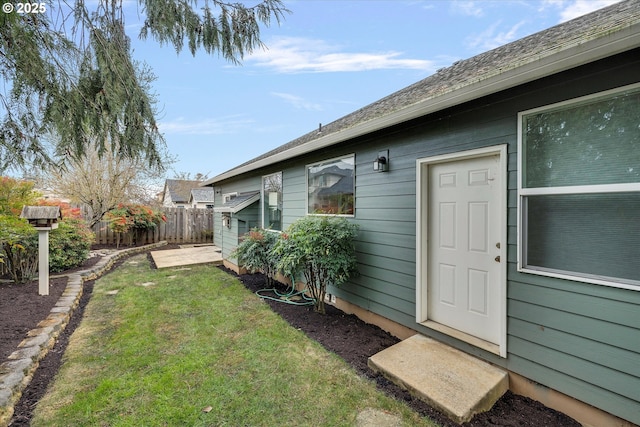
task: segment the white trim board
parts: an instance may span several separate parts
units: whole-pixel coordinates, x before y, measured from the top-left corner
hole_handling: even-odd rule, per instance
[[[437,156],[417,159],[416,164],[416,322],[424,326],[449,335],[455,338],[506,358],[507,354],[507,231],[507,185],[508,177],[507,164],[508,160],[507,143],[502,145],[494,146]],[[478,339],[463,333],[457,334],[447,333],[447,328],[434,327],[429,320],[427,310],[427,288],[421,284],[427,279],[427,256],[428,220],[427,216],[428,208],[428,202],[427,197],[423,197],[428,187],[428,169],[430,165],[488,156],[499,155],[499,164],[501,193],[499,210],[501,214],[499,219],[500,227],[500,246],[499,250],[501,263],[499,298],[500,336],[500,341],[496,347],[494,344],[478,345]]]

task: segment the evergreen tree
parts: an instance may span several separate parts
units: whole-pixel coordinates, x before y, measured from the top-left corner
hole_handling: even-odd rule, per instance
[[[90,143],[97,143],[99,151],[116,150],[113,154],[139,160],[144,159],[152,166],[161,167],[164,142],[156,123],[155,99],[150,90],[153,73],[132,58],[129,38],[125,33],[125,19],[122,0],[99,0],[97,4],[77,0],[71,3],[60,1],[56,4],[43,3],[46,13],[0,13],[0,73],[6,92],[0,92],[0,171],[35,166],[71,158],[81,157]],[[239,63],[243,56],[260,46],[260,24],[269,25],[274,18],[278,23],[287,12],[281,0],[263,0],[253,7],[213,0],[138,0],[138,6],[146,17],[139,37],[155,39],[162,44],[171,44],[179,53],[186,45],[193,56],[200,48],[209,54],[217,53],[232,63]],[[56,135],[48,142],[46,135]]]

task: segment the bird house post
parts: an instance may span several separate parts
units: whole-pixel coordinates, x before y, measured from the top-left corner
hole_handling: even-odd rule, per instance
[[[39,260],[38,268],[39,274],[39,295],[49,295],[49,231],[58,228],[58,222],[62,217],[59,206],[24,206],[22,210],[21,217],[27,219],[30,224],[38,230],[39,238],[38,242]]]

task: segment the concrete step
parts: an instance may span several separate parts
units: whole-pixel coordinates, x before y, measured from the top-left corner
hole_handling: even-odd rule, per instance
[[[414,395],[439,410],[457,423],[462,423],[470,420],[474,414],[489,410],[508,389],[509,385],[507,372],[444,344],[421,335],[417,334],[370,357],[368,363],[370,368],[382,374],[396,384],[406,389]]]

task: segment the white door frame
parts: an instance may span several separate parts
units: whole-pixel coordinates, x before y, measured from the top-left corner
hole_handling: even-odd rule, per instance
[[[429,166],[435,164],[495,155],[499,156],[499,166],[501,193],[499,210],[501,214],[500,221],[500,299],[499,307],[500,327],[500,339],[499,348],[494,350],[491,346],[482,345],[479,339],[463,334],[452,334],[457,338],[495,353],[503,357],[507,356],[506,342],[507,338],[506,322],[507,296],[506,272],[507,262],[507,182],[508,178],[507,167],[507,144],[494,146],[419,159],[416,162],[416,322],[425,326],[429,327],[427,287],[422,285],[428,277],[427,273],[428,247],[427,243],[428,235],[428,174]],[[434,328],[447,334],[446,328],[442,329]]]

